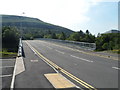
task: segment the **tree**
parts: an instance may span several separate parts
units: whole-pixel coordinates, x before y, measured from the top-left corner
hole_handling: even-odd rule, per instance
[[[29,33],[28,33],[24,35],[24,39],[27,40],[33,40],[34,38],[33,34]]]
[[[84,40],[82,39],[86,36],[85,35],[83,31],[81,29],[79,33],[80,37],[79,39],[82,43]]]
[[[89,35],[90,34],[89,30],[86,30],[86,34]]]
[[[80,34],[77,32],[73,33],[72,33],[69,38],[69,40],[78,41],[80,41]]]
[[[19,42],[20,33],[19,33],[17,28],[13,27],[3,27],[2,30],[2,42],[3,48],[7,48],[9,52],[10,51],[17,51],[17,47]]]
[[[100,37],[101,35],[102,34],[98,33],[97,37]]]
[[[49,35],[44,35],[44,38],[52,38],[52,36],[48,34]]]
[[[119,50],[120,49],[120,45],[119,41],[120,43],[119,37],[120,39],[120,33],[111,33],[107,34],[102,34],[96,38],[96,50],[111,50],[115,49]]]
[[[108,43],[104,43],[102,46],[103,49],[106,50],[108,49],[109,44]]]
[[[62,32],[59,37],[59,39],[64,40],[66,39],[66,36],[64,32]]]
[[[80,30],[79,33],[82,37],[84,34],[82,30]]]
[[[53,33],[49,30],[48,29],[48,34],[52,34]]]
[[[52,33],[51,38],[53,39],[57,39],[57,37],[55,33]]]

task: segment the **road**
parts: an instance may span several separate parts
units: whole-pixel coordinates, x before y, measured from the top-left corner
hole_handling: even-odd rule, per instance
[[[95,55],[88,54],[87,52],[79,51],[67,48],[63,46],[57,45],[46,41],[36,40],[30,40],[28,41],[27,41],[32,47],[45,57],[54,63],[59,66],[63,69],[67,71],[72,75],[73,75],[79,79],[96,88],[118,88],[118,72],[120,69],[119,67],[118,69],[118,60],[113,60],[108,58],[100,57],[99,57]],[[67,75],[63,73],[64,77],[65,76],[74,83],[78,86],[84,88],[84,86],[77,82]],[[22,41],[25,43],[26,43],[26,41]],[[27,51],[25,52],[29,52],[31,51]]]
[[[39,88],[53,88],[53,87],[44,76],[44,74],[51,73],[55,73],[55,71],[49,66],[45,63],[36,55],[32,51],[24,41],[23,44],[23,48],[24,56],[23,54],[24,58],[23,56],[24,59],[25,71],[20,73],[21,74],[16,75],[15,79],[14,83],[15,81],[14,87],[17,88],[26,88],[30,89],[34,88],[32,89]]]

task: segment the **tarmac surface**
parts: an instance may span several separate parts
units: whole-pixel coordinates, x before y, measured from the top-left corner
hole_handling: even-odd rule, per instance
[[[0,78],[2,81],[2,82],[1,85],[2,83],[2,88],[10,88],[11,83],[13,74],[14,67],[15,65],[15,60],[17,59],[13,58],[8,58],[4,59],[0,59],[2,63],[2,66],[0,68],[2,71],[1,75],[0,73]]]
[[[120,69],[118,65],[118,60],[114,60],[111,58],[107,57],[107,58],[96,56],[97,55],[93,53],[93,55],[92,56],[91,52],[83,51],[82,50],[78,52],[79,51],[75,50],[69,49],[65,47],[60,45],[56,45],[51,42],[39,40],[31,40],[27,42],[32,46],[45,57],[52,61],[53,62],[69,72],[73,75],[77,76],[80,79],[97,88],[118,88],[118,72]],[[76,83],[74,84],[76,84],[81,87],[82,86]]]

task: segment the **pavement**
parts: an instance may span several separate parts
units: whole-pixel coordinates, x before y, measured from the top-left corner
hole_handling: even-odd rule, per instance
[[[0,59],[0,62],[2,62],[2,66],[0,66],[0,68],[2,71],[2,73],[0,73],[0,80],[2,80],[0,83],[0,87],[5,88],[10,88],[13,74],[14,66],[15,66],[15,62],[16,58],[7,58],[5,59]]]
[[[69,72],[71,76],[71,74],[75,76],[79,79],[86,82],[86,83],[91,85],[92,86],[96,88],[112,88],[117,89],[118,87],[118,72],[120,69],[118,66],[118,60],[114,60],[111,58],[107,58],[101,57],[94,55],[88,54],[87,50],[86,53],[83,53],[83,51],[79,51],[66,48],[63,46],[56,45],[52,43],[46,41],[36,40],[31,40],[27,42],[33,47],[40,53],[45,57],[61,67],[65,70]],[[70,80],[78,86],[81,87],[80,83],[76,82],[76,80],[71,79],[69,76],[65,75]],[[28,50],[27,52],[29,52]]]

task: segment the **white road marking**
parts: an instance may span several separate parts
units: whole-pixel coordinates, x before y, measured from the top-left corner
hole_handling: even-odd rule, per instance
[[[75,62],[74,65],[77,65]]]
[[[0,75],[0,78],[7,77],[9,77],[13,75],[11,74],[9,75]]]
[[[47,46],[47,48],[52,49],[51,47]]]
[[[6,68],[15,67],[13,66],[4,66],[0,67],[1,68]]]
[[[39,57],[45,62],[52,68],[53,68],[53,71],[54,69],[56,73],[59,73],[56,69],[45,60],[40,57],[38,53],[35,52],[38,57]],[[33,50],[32,46],[27,42],[26,42],[29,48],[31,48],[31,50]]]
[[[15,59],[0,59],[0,61],[15,61]]]
[[[112,67],[113,69],[120,70],[120,68],[116,67]]]
[[[69,56],[73,57],[84,61],[90,62],[94,62],[93,61],[82,58],[72,55]]]
[[[23,57],[17,57],[16,60],[14,69],[11,83],[10,90],[13,90],[15,82],[15,79],[16,75],[20,74],[21,72],[25,71],[25,65],[24,67]]]
[[[43,43],[48,43],[48,44],[51,44],[55,46],[59,46],[59,47],[66,48],[66,49],[70,49],[70,50],[77,51],[77,52],[80,52],[84,54],[87,54],[87,55],[98,56],[98,57],[107,58],[108,59],[118,60],[118,58],[111,56],[111,58],[105,55],[95,54],[95,53],[88,53],[86,51],[78,50],[77,49],[73,49],[74,48],[68,47],[68,46],[61,46],[60,44],[55,44],[56,43],[46,42],[46,41],[41,41],[41,42],[43,42]],[[39,41],[40,42],[40,41]]]
[[[43,58],[35,51],[38,56],[39,57],[45,62],[54,70],[55,70],[56,73],[60,73],[59,72],[55,67],[50,64]],[[28,44],[30,43],[25,42],[27,43],[29,47],[33,49],[34,48],[30,45]],[[83,90],[81,87],[75,85],[76,87],[77,88]],[[63,51],[62,53],[64,53]],[[61,52],[61,51],[60,50],[60,52]]]
[[[37,54],[32,48],[30,48],[34,53],[34,54],[38,55]]]
[[[66,54],[65,53],[58,50],[54,50],[62,54]]]
[[[11,89],[9,90],[13,90],[14,86],[15,79],[16,67],[16,61],[15,63],[15,67],[14,67],[12,79],[10,87]]]
[[[38,60],[29,60],[32,62],[38,62]]]

